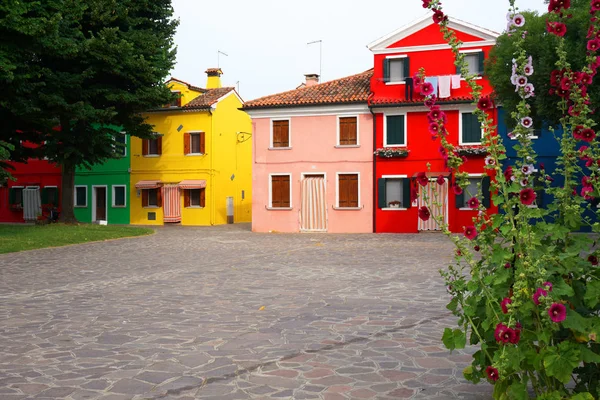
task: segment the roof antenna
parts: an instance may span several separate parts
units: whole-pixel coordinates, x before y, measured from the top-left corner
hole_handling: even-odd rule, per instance
[[[220,68],[220,55],[222,54],[228,57],[228,54],[225,53],[219,50],[218,49],[217,56],[217,67]]]
[[[314,40],[316,41],[308,42],[307,45],[309,45],[319,43],[320,51],[320,62],[319,79],[320,77],[319,83],[323,82],[322,75],[322,40]]]

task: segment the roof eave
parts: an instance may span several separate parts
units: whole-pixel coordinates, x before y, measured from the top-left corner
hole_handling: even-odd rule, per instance
[[[317,103],[290,104],[271,105],[257,106],[245,106],[238,109],[246,111],[256,110],[273,109],[290,108],[311,107],[325,106],[338,105],[363,104],[367,104],[367,100],[360,100],[358,101],[335,102]]]

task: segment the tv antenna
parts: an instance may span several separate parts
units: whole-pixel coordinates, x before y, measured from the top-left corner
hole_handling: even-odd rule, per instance
[[[319,59],[319,65],[320,63],[319,70],[319,82],[323,82],[322,75],[322,40],[314,40],[316,41],[308,42],[307,45],[309,45],[319,43],[320,54]]]
[[[221,54],[228,57],[228,54],[225,53],[219,50],[218,50],[217,54],[217,58],[218,62],[217,63],[217,67],[220,68],[220,56]]]

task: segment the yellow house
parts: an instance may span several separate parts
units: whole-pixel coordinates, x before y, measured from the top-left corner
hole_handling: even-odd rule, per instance
[[[252,153],[251,120],[245,112],[238,110],[244,103],[233,87],[221,87],[220,79],[222,72],[218,67],[206,70],[208,77],[206,90],[173,78],[167,83],[173,92],[180,94],[180,99],[169,106],[146,113],[147,122],[155,127],[156,139],[147,140],[131,137],[131,224],[158,225],[165,223],[179,223],[183,225],[214,225],[237,222],[250,222],[252,203]]]

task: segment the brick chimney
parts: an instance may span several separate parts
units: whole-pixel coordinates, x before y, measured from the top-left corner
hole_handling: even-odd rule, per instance
[[[209,89],[221,88],[222,87],[221,80],[220,78],[223,73],[221,69],[219,68],[208,68],[205,72],[207,75],[207,81],[206,88]]]
[[[319,75],[317,74],[305,74],[306,81],[305,85],[308,87],[313,86],[319,84]]]

